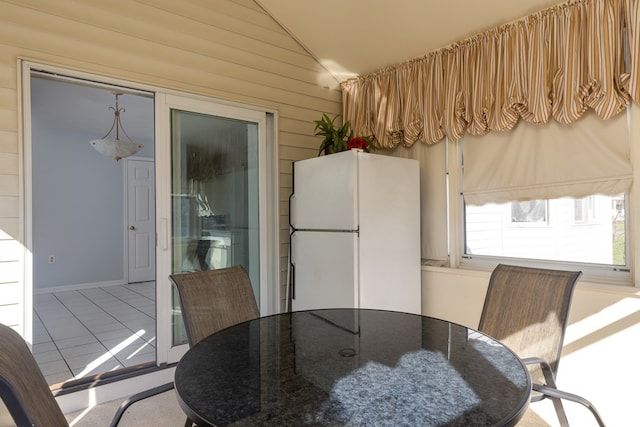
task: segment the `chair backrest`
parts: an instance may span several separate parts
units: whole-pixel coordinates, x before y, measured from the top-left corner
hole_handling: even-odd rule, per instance
[[[491,276],[479,325],[479,330],[499,340],[510,348],[521,358],[539,357],[549,362],[555,378],[558,367],[572,297],[575,286],[582,273],[578,271],[565,271],[502,265],[497,265]],[[533,382],[543,382],[541,371],[538,369],[531,372]]]
[[[170,278],[178,290],[183,317],[190,347],[194,345],[204,338],[220,330],[238,323],[258,318],[259,312],[248,274],[242,266],[234,266],[227,268],[185,273],[172,274]]]
[[[68,423],[49,388],[45,379],[25,341],[16,331],[5,325],[0,325],[0,397],[5,404],[17,426],[29,425],[59,427],[67,427]]]

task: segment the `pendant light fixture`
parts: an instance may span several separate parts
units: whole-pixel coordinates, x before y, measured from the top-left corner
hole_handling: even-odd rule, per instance
[[[109,109],[114,111],[114,120],[112,125],[107,134],[100,139],[90,141],[91,146],[103,155],[111,157],[118,162],[121,159],[135,154],[143,148],[143,145],[132,141],[130,137],[125,132],[121,122],[121,113],[126,111],[124,108],[119,108],[118,97],[123,94],[120,92],[112,92],[115,96],[115,107],[109,107]],[[108,138],[113,131],[115,127],[115,139]],[[120,131],[128,140],[120,140]]]

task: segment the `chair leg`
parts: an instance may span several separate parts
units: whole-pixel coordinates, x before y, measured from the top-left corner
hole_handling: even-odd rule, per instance
[[[593,415],[597,421],[600,427],[605,427],[604,422],[601,417],[592,403],[585,399],[580,396],[570,393],[558,390],[554,388],[537,384],[533,384],[532,389],[552,398],[554,401],[558,399],[566,399],[580,404],[586,407]],[[564,416],[564,409],[563,411],[562,411]],[[560,419],[560,415],[558,414],[558,415]],[[566,414],[565,419],[566,421]]]
[[[549,397],[553,404],[561,427],[569,427],[568,419],[561,400],[560,398],[550,397],[549,395]]]
[[[554,375],[550,365],[542,358],[527,358],[525,364],[530,365],[539,365],[545,379],[547,388],[558,390],[557,388]],[[561,399],[556,397],[551,397],[549,394],[541,393],[552,400],[556,413],[560,423],[561,427],[569,427],[568,420]],[[541,386],[543,385],[533,384],[536,386]],[[534,391],[535,387],[533,387]]]
[[[153,388],[148,390],[143,391],[132,396],[123,401],[119,407],[116,413],[111,422],[110,427],[115,427],[117,426],[125,411],[133,404],[139,401],[156,395],[170,390],[174,388],[174,383],[170,382]]]

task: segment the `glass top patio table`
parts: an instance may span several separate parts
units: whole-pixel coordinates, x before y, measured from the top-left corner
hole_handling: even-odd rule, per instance
[[[497,341],[477,331],[445,321],[413,314],[367,309],[328,309],[278,314],[239,324],[214,334],[197,344],[184,355],[175,370],[175,387],[180,405],[190,419],[199,425],[234,426],[272,425],[277,426],[436,426],[513,425],[519,421],[528,406],[531,390],[530,378],[526,368],[515,354]]]

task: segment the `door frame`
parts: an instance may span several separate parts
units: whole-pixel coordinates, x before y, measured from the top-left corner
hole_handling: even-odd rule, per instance
[[[216,116],[232,118],[259,123],[258,173],[261,186],[259,190],[260,280],[259,286],[260,292],[258,304],[262,316],[278,313],[279,292],[278,228],[277,144],[275,144],[275,113],[260,108],[223,102],[210,98],[186,94],[166,93],[156,93],[156,162],[158,241],[157,272],[158,291],[157,298],[157,318],[164,317],[160,323],[169,325],[171,317],[171,287],[168,277],[171,273],[172,257],[170,240],[172,219],[171,212],[171,109],[180,110]],[[164,353],[168,358],[157,362],[173,363],[178,361],[188,348],[186,344],[175,347],[171,347],[171,330],[167,329],[162,335],[158,331],[157,338],[158,359]]]
[[[278,110],[221,100],[202,95],[195,95],[151,85],[24,60],[20,60],[21,74],[21,113],[22,159],[20,178],[20,192],[23,196],[20,227],[24,240],[24,338],[31,343],[33,338],[33,268],[32,251],[33,247],[32,202],[33,195],[32,180],[31,90],[30,81],[32,71],[42,71],[100,84],[120,86],[155,94],[155,128],[156,148],[155,152],[156,248],[156,311],[157,347],[156,362],[158,366],[175,361],[176,356],[169,358],[170,317],[171,301],[170,287],[159,285],[164,280],[168,281],[168,270],[163,264],[170,254],[169,241],[170,211],[166,211],[170,196],[170,123],[166,120],[168,113],[167,100],[179,100],[186,109],[193,105],[209,105],[209,107],[259,111],[264,113],[266,119],[262,130],[264,138],[264,152],[260,154],[260,181],[262,185],[260,190],[261,210],[260,225],[261,229],[260,256],[260,312],[263,316],[277,313],[280,309],[279,262],[279,193],[277,128]],[[186,346],[178,351],[174,355],[186,351]]]

